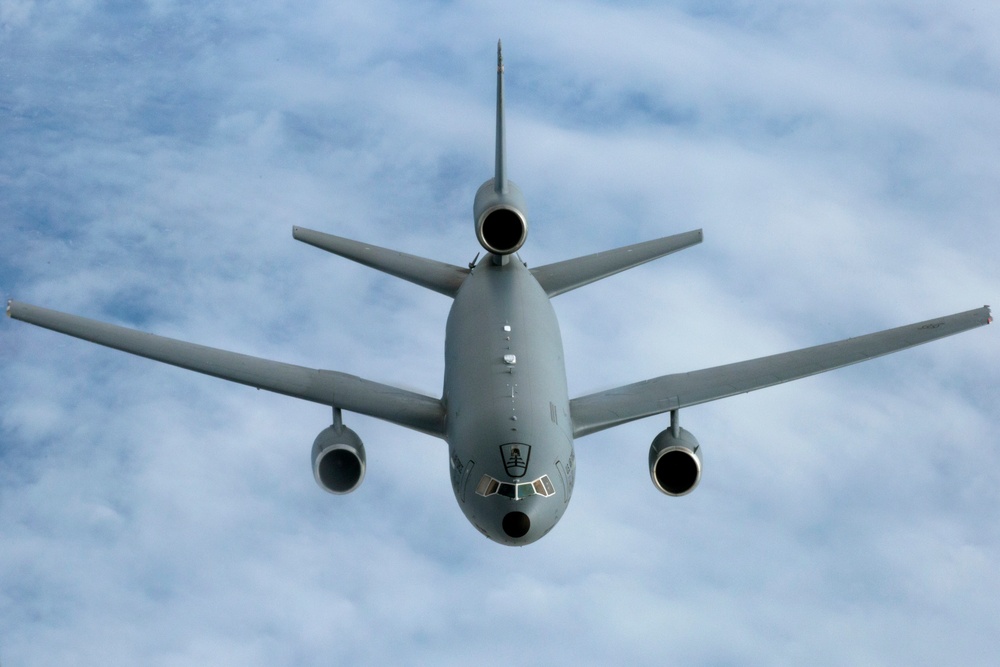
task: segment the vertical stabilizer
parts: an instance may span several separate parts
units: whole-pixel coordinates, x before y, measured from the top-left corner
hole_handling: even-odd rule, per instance
[[[502,194],[507,191],[505,136],[503,75],[504,69],[502,51],[502,42],[498,39],[497,52],[497,83],[496,106],[496,143],[494,188],[497,193]]]
[[[504,93],[502,43],[498,39],[497,50],[496,142],[495,153],[495,176],[483,184],[477,192],[473,206],[477,237],[481,245],[494,256],[503,257],[517,251],[525,242],[528,228],[523,195],[515,184],[507,178],[506,160],[504,105]]]

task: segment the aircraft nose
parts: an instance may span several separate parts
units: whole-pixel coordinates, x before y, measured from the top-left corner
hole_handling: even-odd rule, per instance
[[[502,521],[502,529],[510,538],[521,538],[529,532],[531,524],[529,517],[525,513],[518,511],[514,511],[506,514]]]

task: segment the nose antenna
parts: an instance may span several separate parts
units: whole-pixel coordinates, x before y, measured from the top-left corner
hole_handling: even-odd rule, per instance
[[[495,192],[499,194],[505,194],[508,190],[506,170],[505,132],[504,111],[503,80],[503,74],[504,70],[502,52],[502,41],[498,39],[497,52],[497,80],[496,113],[496,149],[494,186]]]

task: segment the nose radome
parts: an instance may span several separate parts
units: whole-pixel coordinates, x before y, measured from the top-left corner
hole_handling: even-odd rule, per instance
[[[522,512],[514,511],[505,515],[502,521],[502,529],[510,538],[521,538],[529,532],[531,523],[529,517]]]

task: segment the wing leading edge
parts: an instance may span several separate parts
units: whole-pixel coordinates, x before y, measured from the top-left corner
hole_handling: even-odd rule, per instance
[[[181,341],[15,301],[8,301],[7,314],[12,318],[95,343],[197,372],[262,389],[374,417],[438,437],[444,437],[445,411],[441,400],[340,372],[307,368]]]
[[[992,321],[989,307],[985,307],[845,340],[741,362],[685,373],[672,374],[573,399],[570,403],[575,437],[580,437],[631,421],[669,411],[767,387],[860,362],[988,324]]]

